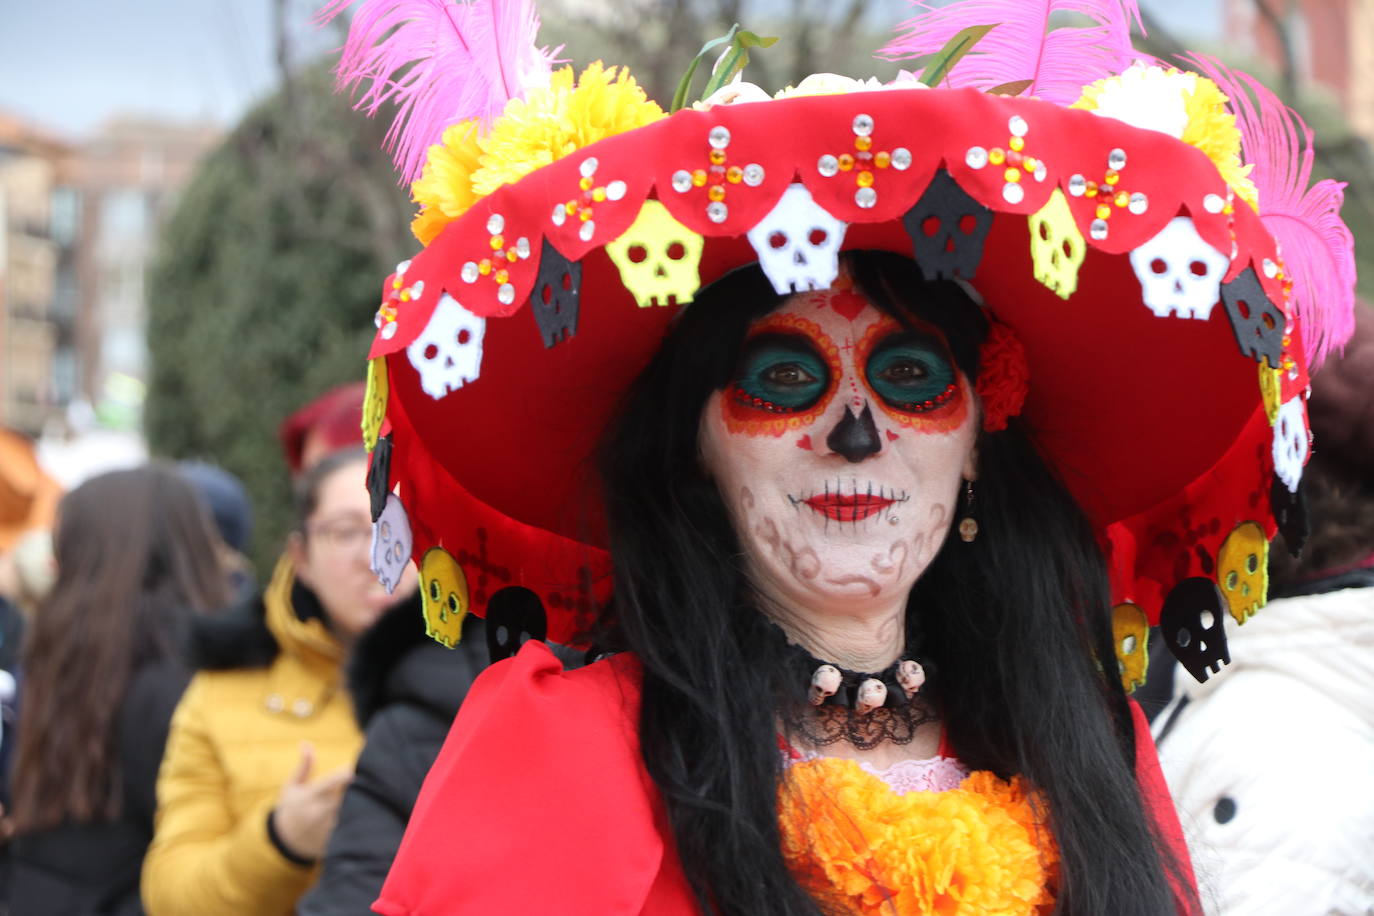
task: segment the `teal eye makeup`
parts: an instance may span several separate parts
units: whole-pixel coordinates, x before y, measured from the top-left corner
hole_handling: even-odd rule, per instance
[[[944,346],[932,338],[910,333],[896,334],[879,343],[870,355],[864,369],[869,386],[886,405],[897,410],[916,413],[937,409],[949,401],[957,391],[957,373]]]
[[[817,403],[830,385],[830,371],[825,361],[804,338],[770,334],[761,336],[747,343],[732,388],[735,399],[744,405],[762,409],[788,412],[807,409]]]

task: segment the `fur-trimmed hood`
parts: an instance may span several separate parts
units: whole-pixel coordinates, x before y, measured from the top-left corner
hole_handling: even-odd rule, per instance
[[[461,641],[455,649],[448,649],[426,636],[419,597],[392,608],[358,640],[348,666],[348,684],[359,723],[365,729],[372,716],[386,705],[401,702],[424,707],[445,720],[453,718],[473,679],[489,662],[484,621],[470,614],[463,624]]]
[[[322,607],[313,591],[296,579],[289,559],[282,557],[268,586],[250,598],[223,611],[194,617],[190,637],[190,661],[199,670],[221,670],[267,667],[283,649],[292,654],[312,654],[337,661],[342,649],[328,632]]]
[[[192,620],[189,649],[191,665],[198,670],[220,670],[267,667],[279,653],[279,646],[267,626],[265,603],[261,594],[257,594],[246,600],[218,613],[199,615]],[[314,598],[302,585],[299,589]]]

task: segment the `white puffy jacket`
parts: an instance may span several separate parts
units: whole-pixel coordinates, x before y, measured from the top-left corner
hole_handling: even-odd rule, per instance
[[[1176,671],[1174,704],[1154,720],[1161,764],[1178,808],[1208,913],[1229,916],[1323,916],[1327,914],[1374,914],[1374,588],[1351,589],[1275,600],[1242,627],[1226,618],[1232,665],[1201,685],[1180,669]]]

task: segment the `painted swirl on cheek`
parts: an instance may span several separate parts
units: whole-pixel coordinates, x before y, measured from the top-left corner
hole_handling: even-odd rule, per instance
[[[938,331],[907,330],[888,316],[882,321],[871,327],[859,342],[857,357],[862,366],[865,384],[885,413],[898,423],[919,432],[948,432],[958,428],[968,416],[968,401],[961,378]]]
[[[815,323],[790,313],[768,316],[756,326],[747,341],[735,377],[723,393],[721,408],[728,432],[754,436],[767,435],[776,437],[809,426],[823,413],[833,394],[840,374],[838,348]]]

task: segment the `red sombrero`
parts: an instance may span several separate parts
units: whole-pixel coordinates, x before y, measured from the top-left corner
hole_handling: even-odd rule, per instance
[[[502,586],[523,585],[543,599],[552,640],[577,643],[608,580],[591,451],[627,386],[655,352],[668,325],[699,289],[737,266],[758,262],[780,292],[829,286],[841,250],[881,249],[909,254],[928,277],[962,278],[1025,346],[1030,387],[1022,415],[1037,442],[1104,536],[1123,635],[1165,618],[1170,640],[1200,676],[1227,659],[1211,638],[1202,611],[1226,607],[1240,621],[1263,602],[1264,550],[1279,525],[1300,525],[1299,479],[1309,449],[1304,407],[1308,361],[1295,281],[1317,266],[1285,263],[1241,169],[1212,149],[1083,108],[1110,109],[1110,79],[1073,109],[1054,102],[903,83],[874,90],[751,101],[684,111],[554,154],[551,162],[466,201],[461,214],[427,204],[429,245],[388,279],[371,356],[364,428],[369,442],[380,441],[373,465],[379,572],[393,578],[408,557],[421,565],[431,632],[447,643],[468,607],[479,613]],[[1330,346],[1340,321],[1306,337]]]

